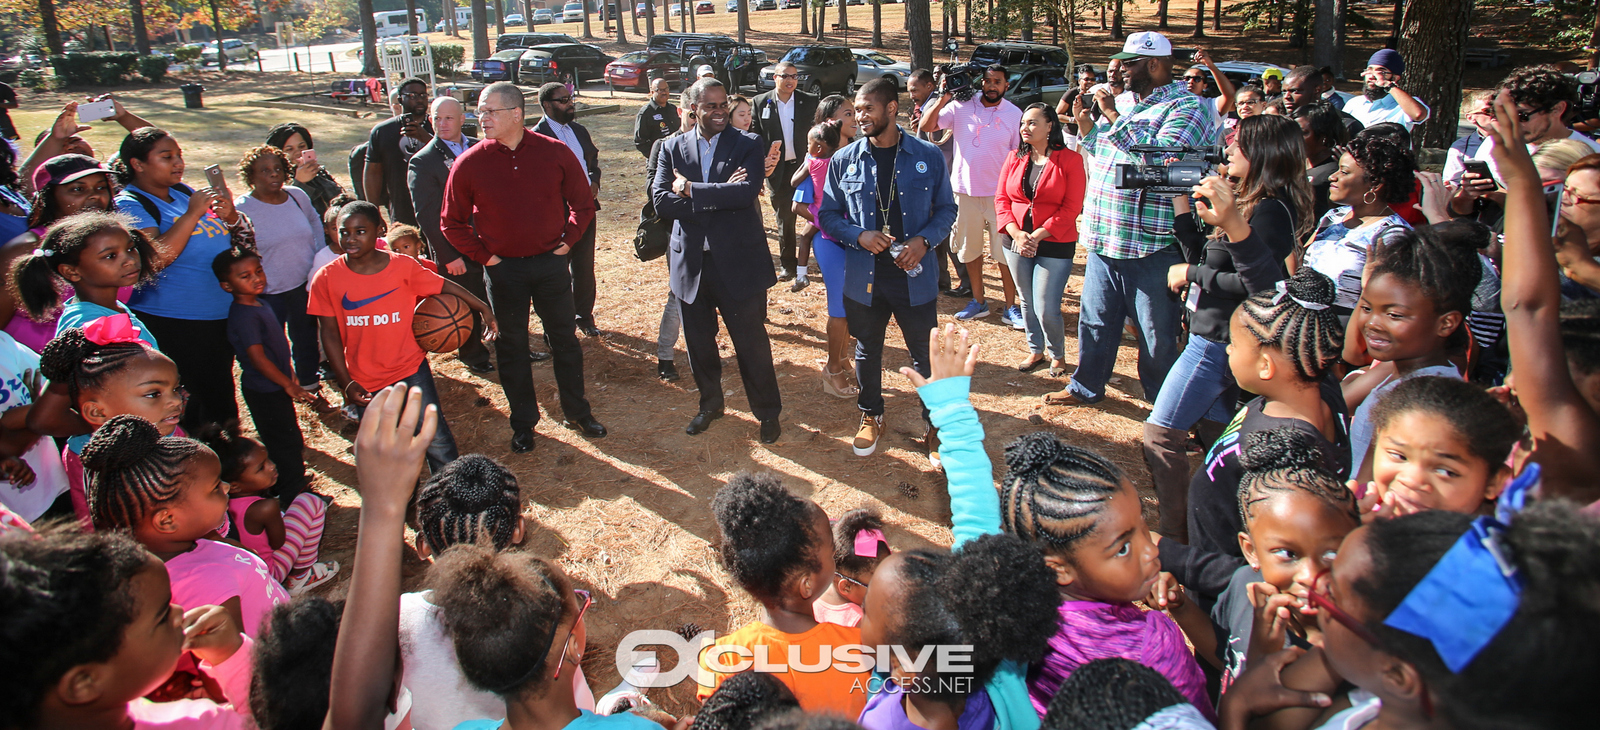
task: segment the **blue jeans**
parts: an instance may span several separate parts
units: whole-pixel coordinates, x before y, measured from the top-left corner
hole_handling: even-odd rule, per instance
[[[1052,359],[1063,360],[1065,333],[1061,304],[1073,263],[1072,258],[1022,257],[1008,247],[1004,253],[1013,276],[1026,328],[1030,352],[1036,354],[1047,352]]]
[[[1078,330],[1080,352],[1078,365],[1068,389],[1083,402],[1095,402],[1104,397],[1104,385],[1113,373],[1124,322],[1131,313],[1138,331],[1138,370],[1145,400],[1156,401],[1163,381],[1179,355],[1177,342],[1180,331],[1180,304],[1167,287],[1168,269],[1184,261],[1175,246],[1171,246],[1139,259],[1111,259],[1089,252],[1085,271]]]
[[[1234,414],[1234,405],[1237,399],[1234,379],[1228,364],[1227,345],[1196,335],[1192,335],[1153,404],[1147,422],[1166,428],[1187,431],[1202,419],[1228,424]]]
[[[457,446],[445,417],[428,361],[424,359],[418,369],[414,374],[403,379],[395,384],[403,384],[408,388],[415,387],[421,390],[421,404],[424,408],[430,404],[435,405],[438,410],[437,428],[436,433],[426,452],[426,459],[431,472],[436,473],[445,465],[459,457]],[[354,417],[357,421],[364,415],[365,406],[353,406]],[[523,351],[527,349],[524,344]]]

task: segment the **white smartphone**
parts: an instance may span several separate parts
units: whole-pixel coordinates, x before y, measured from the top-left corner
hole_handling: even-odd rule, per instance
[[[100,101],[79,103],[77,110],[80,123],[85,123],[103,120],[115,116],[115,108],[114,103],[110,98]]]

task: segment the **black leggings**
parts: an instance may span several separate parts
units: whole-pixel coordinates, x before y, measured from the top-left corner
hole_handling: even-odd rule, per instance
[[[202,425],[237,420],[239,416],[233,377],[234,352],[227,336],[227,320],[190,320],[165,317],[136,311],[137,316],[159,342],[161,351],[176,363],[182,385],[188,390],[190,396],[181,424],[187,433],[194,434]]]

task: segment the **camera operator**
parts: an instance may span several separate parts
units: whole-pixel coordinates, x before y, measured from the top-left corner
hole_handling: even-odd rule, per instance
[[[1187,345],[1161,390],[1144,425],[1144,453],[1159,502],[1159,533],[1187,542],[1187,500],[1190,474],[1186,448],[1190,429],[1203,419],[1216,434],[1232,419],[1238,390],[1228,364],[1229,320],[1242,301],[1259,292],[1268,290],[1287,277],[1283,263],[1303,234],[1310,233],[1314,199],[1304,168],[1306,158],[1300,125],[1289,118],[1259,114],[1241,122],[1235,143],[1227,149],[1228,160],[1220,175],[1207,178],[1193,190],[1201,197],[1191,206],[1188,196],[1174,197],[1175,233],[1187,261],[1170,267],[1167,279],[1173,292],[1181,295],[1186,287],[1191,332]],[[1209,237],[1201,223],[1214,227]]]
[[[1143,99],[1125,115],[1107,114],[1107,121],[1096,123],[1080,101],[1073,108],[1083,133],[1082,148],[1088,161],[1089,180],[1080,238],[1088,252],[1079,319],[1079,365],[1067,388],[1044,397],[1049,405],[1083,405],[1100,401],[1116,361],[1124,321],[1131,313],[1139,331],[1139,373],[1146,400],[1154,402],[1169,369],[1177,359],[1180,310],[1167,288],[1167,271],[1184,260],[1173,241],[1173,209],[1169,199],[1142,191],[1115,188],[1118,164],[1144,164],[1143,158],[1128,151],[1134,145],[1196,146],[1208,143],[1217,134],[1208,109],[1181,83],[1173,83],[1171,43],[1158,32],[1140,32],[1129,36],[1117,60],[1125,62],[1130,86]],[[1099,92],[1102,100],[1110,99],[1106,92]]]
[[[1523,138],[1531,153],[1541,144],[1552,140],[1571,139],[1581,142],[1600,153],[1600,143],[1568,127],[1566,121],[1571,116],[1578,91],[1576,79],[1549,66],[1528,66],[1514,70],[1498,87],[1503,90],[1509,91],[1521,117],[1526,116],[1521,126]],[[1465,161],[1486,161],[1493,173],[1494,166],[1489,154],[1492,145],[1479,143],[1471,155],[1462,155],[1460,171],[1448,164],[1445,173],[1445,181],[1459,180],[1460,184],[1451,202],[1451,213],[1458,215],[1469,215],[1486,204],[1476,202],[1481,198],[1498,204],[1505,198],[1493,175],[1487,177],[1466,170]],[[1488,109],[1488,99],[1484,99],[1469,117],[1478,127],[1493,120]]]

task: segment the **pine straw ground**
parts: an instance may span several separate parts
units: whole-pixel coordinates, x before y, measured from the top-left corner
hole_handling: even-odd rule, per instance
[[[615,683],[614,648],[626,631],[679,628],[689,624],[720,631],[737,627],[756,616],[756,608],[718,565],[709,499],[730,476],[741,470],[771,470],[834,516],[863,505],[881,511],[896,549],[949,544],[948,498],[943,477],[926,462],[915,392],[896,370],[909,362],[893,327],[886,359],[887,430],[876,456],[858,459],[849,448],[859,418],[853,402],[826,396],[820,388],[827,306],[820,280],[796,295],[782,283],[769,294],[769,329],[784,399],[783,438],[771,447],[759,444],[727,339],[722,342],[729,415],[697,438],[682,432],[698,403],[680,346],[681,382],[665,385],[655,378],[655,337],[666,289],[664,260],[641,264],[631,256],[631,238],[643,188],[643,158],[631,147],[631,122],[643,96],[618,92],[619,112],[584,117],[601,149],[604,177],[598,239],[599,321],[604,337],[583,339],[588,397],[611,435],[592,441],[562,427],[549,364],[534,366],[540,400],[547,410],[536,452],[511,455],[506,402],[495,378],[475,377],[452,355],[435,355],[432,361],[445,411],[463,453],[479,452],[500,460],[519,475],[529,529],[525,548],[555,561],[594,596],[585,671],[598,694]],[[982,349],[972,397],[987,433],[986,449],[999,468],[1004,444],[1029,431],[1044,430],[1109,456],[1144,490],[1147,519],[1156,513],[1139,450],[1140,424],[1149,411],[1137,383],[1132,345],[1125,341],[1107,399],[1099,407],[1068,409],[1042,406],[1040,396],[1063,386],[1040,371],[1022,375],[1012,365],[1027,353],[1023,334],[1000,326],[997,315],[969,326]],[[160,86],[118,89],[130,107],[176,133],[188,156],[190,181],[202,179],[200,168],[216,162],[232,173],[242,152],[262,139],[269,125],[293,118],[312,128],[324,162],[344,178],[343,152],[363,139],[374,120],[250,106],[248,101],[324,87],[329,76],[208,72],[207,110],[183,110],[173,79]],[[315,489],[334,498],[322,555],[340,561],[346,572],[326,593],[341,594],[351,568],[359,503],[351,450],[354,424],[300,412]],[[1241,37],[1235,26],[1212,43],[1223,58],[1294,59],[1281,38]],[[15,116],[25,138],[47,126],[67,94],[27,92]],[[1076,362],[1076,325],[1082,269],[1081,254],[1065,298],[1068,362]],[[1101,61],[1113,45],[1102,31],[1079,31],[1080,56]],[[693,711],[692,686],[688,683],[652,695],[673,712]],[[104,156],[113,153],[122,133],[114,125],[100,124],[85,134]],[[803,39],[792,34],[757,30],[752,37],[774,56]],[[797,28],[792,10],[751,16],[759,29]],[[425,565],[411,556],[405,566],[408,590],[425,584]],[[940,297],[940,322],[947,322],[965,302]],[[885,33],[893,54],[904,56],[905,34]],[[900,5],[887,5],[885,27],[899,29]],[[719,6],[718,15],[699,18],[705,31],[729,20]],[[591,103],[614,103],[600,86],[585,91]],[[850,10],[858,28],[870,20],[869,7]],[[991,293],[998,292],[998,272],[991,264],[986,277]],[[1472,86],[1488,85],[1499,72],[1474,75]],[[1516,50],[1518,62],[1556,59]],[[1149,6],[1131,6],[1140,29]],[[1352,67],[1366,57],[1353,49]],[[851,44],[866,44],[858,31]]]

